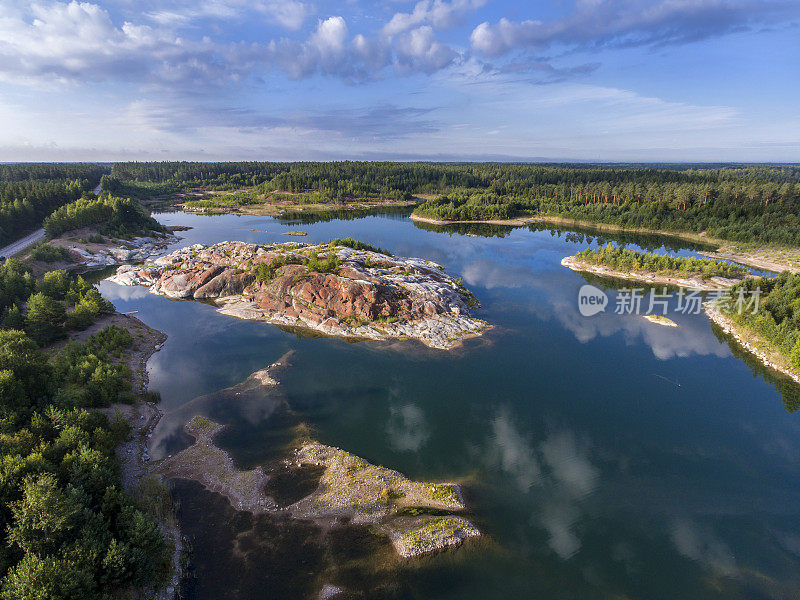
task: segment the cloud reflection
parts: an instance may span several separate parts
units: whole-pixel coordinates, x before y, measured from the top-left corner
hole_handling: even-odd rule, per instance
[[[679,323],[679,328],[668,328],[648,322],[639,315],[615,315],[613,298],[608,312],[591,317],[584,317],[578,312],[577,299],[578,289],[585,281],[577,274],[563,267],[548,272],[543,276],[541,264],[511,256],[511,263],[481,258],[470,259],[463,267],[463,278],[468,285],[475,287],[479,286],[489,290],[527,288],[537,292],[528,305],[513,307],[515,311],[527,310],[543,320],[555,320],[574,335],[579,342],[586,343],[598,337],[608,337],[621,333],[628,345],[643,343],[649,347],[655,357],[661,360],[699,355],[724,358],[730,356],[730,349],[715,337],[706,318],[685,318],[681,315],[672,315]]]
[[[401,406],[389,406],[390,414],[386,429],[390,444],[398,451],[409,452],[416,452],[427,442],[431,434],[423,411],[416,404],[411,403]]]
[[[590,462],[588,444],[579,442],[571,432],[564,430],[553,431],[538,445],[523,435],[517,428],[511,414],[503,409],[492,422],[492,441],[494,446],[489,454],[505,473],[509,475],[523,493],[530,494],[536,507],[530,522],[548,532],[548,545],[561,559],[568,559],[581,549],[581,541],[576,530],[576,525],[582,516],[582,500],[588,496],[598,487],[600,471]]]

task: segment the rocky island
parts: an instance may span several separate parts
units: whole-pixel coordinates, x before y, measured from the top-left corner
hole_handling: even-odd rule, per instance
[[[195,439],[194,444],[152,465],[153,473],[164,478],[194,481],[225,498],[235,510],[311,522],[326,530],[341,525],[370,527],[377,535],[388,537],[399,557],[409,558],[461,544],[465,539],[480,535],[479,531],[463,514],[466,508],[460,485],[452,482],[437,483],[414,481],[397,471],[373,464],[345,450],[320,443],[308,435],[308,429],[302,422],[297,428],[298,434],[279,459],[247,470],[237,467],[229,453],[215,443],[215,438],[227,427],[196,413],[185,422],[183,429]],[[257,399],[268,408],[262,415],[271,415],[286,402],[276,375],[287,365],[288,355],[270,366],[254,373],[243,382],[205,397],[217,402],[224,401],[234,406],[251,405]],[[200,411],[211,408],[203,397],[186,404],[187,411]],[[308,486],[301,494],[295,493],[301,480]],[[186,413],[180,409],[176,416]]]
[[[433,348],[449,349],[466,338],[481,334],[487,327],[486,323],[469,315],[470,308],[478,306],[477,300],[459,280],[446,274],[440,265],[424,259],[395,257],[368,245],[352,240],[334,240],[323,244],[286,243],[263,245],[240,242],[223,242],[211,246],[195,245],[147,262],[140,266],[124,265],[109,280],[121,285],[148,285],[151,292],[175,299],[192,299],[214,302],[222,313],[241,318],[312,330],[325,335],[345,338],[377,340],[413,338]]]
[[[377,531],[389,537],[397,553],[405,559],[461,544],[467,538],[480,535],[479,529],[458,513],[466,509],[458,484],[416,482],[396,471],[372,464],[346,451],[311,440],[304,441],[283,461],[282,468],[296,471],[311,467],[321,471],[316,491],[284,507],[263,489],[274,474],[260,466],[250,470],[238,470],[228,453],[214,444],[214,438],[226,427],[196,414],[185,426],[185,431],[196,439],[193,445],[160,463],[155,471],[162,476],[197,481],[209,490],[223,495],[236,510],[272,514],[313,521],[324,526],[331,526],[340,522],[374,526]]]

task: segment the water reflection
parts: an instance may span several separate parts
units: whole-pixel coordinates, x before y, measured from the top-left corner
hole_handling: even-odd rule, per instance
[[[501,469],[512,477],[520,491],[531,496],[534,510],[530,520],[547,531],[549,547],[562,559],[568,559],[579,551],[581,542],[575,526],[581,517],[581,502],[598,487],[600,472],[589,460],[589,443],[579,442],[569,430],[552,431],[540,444],[536,445],[517,430],[509,409],[502,409],[492,422],[492,447],[488,454],[498,462]]]
[[[412,344],[350,344],[330,339],[301,338],[271,326],[220,316],[212,307],[140,293],[129,296],[100,284],[121,311],[138,310],[140,319],[168,333],[169,340],[150,362],[151,386],[162,391],[166,419],[158,440],[162,453],[188,440],[181,440],[178,422],[193,409],[232,425],[222,442],[241,466],[267,460],[276,446],[286,442],[286,430],[301,419],[312,427],[321,440],[423,480],[464,480],[479,522],[495,545],[478,553],[449,553],[410,566],[397,578],[403,585],[387,596],[404,598],[796,598],[800,589],[800,421],[784,410],[799,404],[797,389],[769,372],[720,336],[703,315],[672,315],[679,328],[669,329],[612,311],[584,319],[577,310],[577,293],[585,279],[558,264],[596,239],[527,229],[504,231],[502,237],[472,237],[469,230],[427,231],[402,217],[309,223],[305,242],[350,236],[388,248],[396,254],[422,256],[444,264],[448,272],[462,277],[484,305],[477,313],[496,327],[479,342],[467,344],[456,352],[428,351]],[[212,579],[218,563],[248,574],[238,597],[259,598],[267,539],[257,542],[249,532],[239,538],[255,549],[246,560],[232,559],[216,548],[213,540],[233,540],[240,532],[255,531],[270,536],[271,527],[224,514],[225,532],[213,513],[210,502],[186,503],[194,513],[186,521],[199,542],[195,556]],[[290,225],[266,218],[168,215],[170,223],[196,226],[179,245],[232,239],[283,241]],[[271,412],[269,400],[213,397],[293,349],[295,366],[284,374],[288,409]],[[189,598],[234,598],[231,581],[201,578]],[[296,594],[317,593],[294,572]]]
[[[402,405],[389,405],[389,418],[386,428],[387,435],[392,446],[400,452],[417,452],[430,437],[430,433],[423,410],[412,403]]]

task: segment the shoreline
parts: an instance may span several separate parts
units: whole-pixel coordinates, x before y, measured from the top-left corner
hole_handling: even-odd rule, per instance
[[[80,334],[88,336],[111,324],[126,328],[135,338],[135,347],[125,356],[131,372],[131,386],[138,399],[135,404],[117,403],[99,410],[111,419],[118,414],[130,425],[130,435],[116,447],[115,452],[120,469],[121,483],[126,492],[136,499],[142,492],[140,486],[143,480],[152,475],[150,466],[149,441],[152,433],[164,415],[156,403],[142,400],[146,393],[149,380],[146,364],[152,356],[160,350],[167,338],[165,333],[152,328],[133,316],[117,312],[97,322]],[[142,596],[154,600],[174,600],[178,595],[183,573],[181,561],[185,549],[177,520],[150,515],[155,519],[167,545],[172,545],[169,576],[159,589],[141,589]]]
[[[268,203],[229,207],[221,206],[197,207],[185,205],[192,200],[176,203],[175,206],[187,214],[212,215],[234,214],[256,216],[268,216],[279,218],[286,216],[294,216],[300,214],[314,215],[340,211],[347,212],[390,210],[411,209],[420,205],[422,201],[361,201],[343,204],[327,203],[296,203],[274,204]]]
[[[631,228],[576,219],[545,215],[511,219],[467,220],[443,220],[417,215],[412,213],[409,218],[415,221],[441,226],[453,224],[479,224],[520,227],[538,223],[561,225],[610,233],[627,233],[668,237],[712,247],[716,249],[698,251],[699,254],[712,258],[734,262],[761,270],[776,272],[787,270],[793,273],[800,273],[800,248],[766,247],[752,251],[738,249],[735,242],[707,236],[703,233],[699,233],[639,228]],[[798,256],[781,258],[776,258],[760,253],[763,251],[777,253],[794,252]]]
[[[639,272],[627,272],[617,271],[601,265],[595,265],[576,260],[574,256],[568,256],[561,259],[561,265],[574,271],[590,273],[595,275],[652,284],[658,284],[693,289],[701,291],[716,291],[729,288],[740,281],[719,277],[715,277],[709,280],[691,277],[684,278],[658,274]]]
[[[706,302],[703,306],[706,314],[712,322],[721,328],[724,333],[732,338],[736,343],[758,359],[765,367],[778,372],[790,378],[796,383],[800,384],[800,374],[788,365],[783,355],[771,348],[769,343],[759,337],[751,331],[726,316],[711,302]]]

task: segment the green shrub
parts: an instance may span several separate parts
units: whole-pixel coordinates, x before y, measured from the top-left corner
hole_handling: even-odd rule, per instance
[[[337,238],[331,239],[327,244],[334,247],[339,246],[349,247],[356,250],[373,252],[389,256],[393,255],[389,251],[364,242],[359,241],[349,237],[343,239]]]
[[[71,256],[68,250],[63,247],[58,247],[45,243],[39,243],[32,248],[30,254],[30,258],[36,261],[40,261],[50,263],[60,261],[72,262]]]

